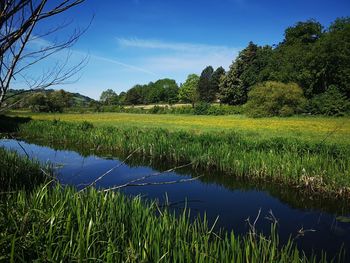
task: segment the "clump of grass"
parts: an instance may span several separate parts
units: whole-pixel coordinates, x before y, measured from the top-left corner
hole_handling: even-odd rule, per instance
[[[205,219],[190,222],[188,213],[184,212],[181,216],[177,217],[165,210],[159,211],[155,203],[144,204],[140,198],[129,199],[121,194],[113,192],[105,193],[92,189],[78,194],[74,188],[63,188],[59,187],[51,188],[46,185],[39,187],[31,193],[21,191],[16,194],[9,195],[0,205],[0,260],[8,262],[20,262],[29,261],[52,262],[92,261],[97,262],[248,262],[318,262],[312,255],[309,259],[290,242],[281,246],[277,237],[274,233],[268,238],[261,235],[249,235],[237,238],[233,233],[225,233],[215,234]],[[319,262],[326,262],[326,258],[324,254]]]
[[[38,185],[46,182],[52,179],[48,167],[44,169],[41,168],[38,162],[25,158],[21,157],[14,152],[8,151],[0,147],[0,191],[4,192],[8,191],[12,191],[20,189],[30,190]]]
[[[199,134],[183,131],[172,131],[161,129],[99,127],[82,130],[82,124],[59,122],[53,124],[49,121],[32,121],[21,126],[20,135],[29,138],[40,138],[42,142],[56,146],[63,144],[67,147],[77,150],[82,149],[92,149],[96,152],[103,151],[118,154],[128,154],[139,148],[139,154],[154,160],[172,162],[176,164],[192,163],[194,169],[215,170],[238,177],[256,180],[270,181],[302,188],[313,194],[321,193],[336,196],[350,197],[350,148],[340,144],[316,142],[307,142],[292,138],[282,138],[278,137],[255,140],[236,132],[208,132]]]

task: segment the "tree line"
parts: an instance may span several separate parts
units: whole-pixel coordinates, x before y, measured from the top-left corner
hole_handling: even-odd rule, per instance
[[[206,67],[199,76],[195,74],[190,74],[184,83],[178,86],[174,80],[164,79],[144,85],[137,85],[129,90],[118,95],[112,90],[104,91],[101,96],[101,102],[110,105],[130,105],[160,103],[173,103],[182,102],[194,104],[201,102],[209,103],[216,102],[232,105],[244,105],[252,115],[260,115],[255,110],[260,107],[261,115],[287,115],[302,112],[331,115],[343,114],[350,110],[350,17],[336,19],[327,29],[315,20],[299,22],[285,30],[284,39],[276,45],[260,46],[252,42],[240,52],[229,68],[227,72],[221,67],[214,70],[212,66]]]

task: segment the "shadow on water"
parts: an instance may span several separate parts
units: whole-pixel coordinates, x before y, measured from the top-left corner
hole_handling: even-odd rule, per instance
[[[20,125],[28,122],[32,119],[28,117],[11,117],[3,115],[0,114],[0,133],[10,133],[17,132],[19,128]]]
[[[278,221],[278,231],[281,242],[285,242],[290,236],[294,238],[298,246],[308,254],[312,251],[319,252],[323,249],[329,255],[336,255],[343,244],[345,248],[350,248],[349,204],[320,198],[309,199],[307,195],[272,184],[252,182],[245,180],[237,180],[233,176],[216,174],[203,171],[194,171],[185,168],[176,171],[151,177],[145,182],[163,182],[190,178],[201,174],[205,175],[198,180],[184,183],[168,185],[152,185],[128,187],[120,190],[126,194],[133,196],[140,195],[150,200],[158,199],[161,206],[169,200],[171,209],[176,212],[181,212],[185,206],[191,210],[192,218],[206,214],[209,224],[213,223],[219,215],[219,219],[215,229],[223,228],[227,230],[232,230],[237,234],[245,234],[249,229],[245,219],[254,220],[260,208],[261,215],[256,225],[257,230],[267,234],[270,232],[270,223],[266,218],[271,210]],[[89,150],[79,149],[71,145],[49,145],[54,148],[39,146],[44,144],[36,140],[35,144],[21,143],[31,157],[36,158],[43,162],[53,163],[62,184],[75,185],[79,190],[113,167],[121,163],[125,156],[114,154],[119,160],[103,152],[94,152]],[[126,183],[131,180],[172,168],[171,164],[150,160],[144,157],[136,155],[97,183],[96,187],[105,188]],[[0,140],[0,146],[13,149],[23,153],[16,140]],[[98,157],[92,154],[98,154],[105,157]],[[68,149],[77,151],[75,152],[66,150]]]

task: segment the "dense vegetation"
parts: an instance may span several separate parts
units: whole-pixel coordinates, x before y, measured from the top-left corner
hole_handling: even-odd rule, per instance
[[[82,95],[78,93],[73,93],[62,90],[54,90],[50,89],[46,90],[41,90],[37,92],[28,92],[28,90],[10,90],[6,93],[4,106],[13,105],[11,108],[17,109],[20,108],[28,108],[35,112],[63,112],[64,108],[78,107],[82,107],[92,105],[94,105],[94,100],[88,97]]]
[[[162,129],[149,129],[121,127],[120,128],[104,127],[95,128],[90,123],[77,124],[61,122],[57,121],[32,121],[21,126],[20,135],[32,139],[38,138],[47,143],[72,145],[78,149],[88,148],[97,151],[106,151],[121,154],[125,154],[138,149],[138,153],[146,158],[177,163],[192,163],[193,169],[200,169],[217,170],[238,177],[248,178],[255,180],[271,181],[304,189],[312,194],[320,193],[331,196],[340,196],[348,198],[350,193],[350,170],[349,149],[346,145],[318,142],[308,142],[296,139],[276,137],[258,140],[246,137],[236,132],[210,132],[197,135],[191,132],[179,131],[172,132]]]
[[[159,209],[157,203],[143,203],[140,198],[129,198],[119,193],[111,192],[102,192],[92,188],[79,193],[73,188],[47,183],[52,177],[48,174],[44,175],[38,163],[33,162],[12,152],[8,152],[0,148],[0,158],[2,167],[0,177],[0,181],[7,184],[0,184],[1,189],[0,204],[0,262],[26,262],[30,261],[49,262],[95,261],[110,262],[208,262],[216,261],[223,262],[290,262],[326,262],[325,256],[318,260],[313,256],[307,257],[295,247],[291,241],[283,245],[279,244],[279,240],[275,233],[275,225],[272,225],[272,233],[270,237],[266,237],[259,233],[238,237],[231,233],[221,232],[217,234],[205,219],[197,219],[190,223],[188,211],[184,211],[182,215],[176,217],[165,209]]]

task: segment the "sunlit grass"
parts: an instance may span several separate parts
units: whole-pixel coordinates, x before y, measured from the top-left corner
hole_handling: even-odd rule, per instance
[[[337,118],[325,117],[315,117],[267,118],[250,118],[239,115],[229,116],[206,116],[158,114],[136,114],[114,113],[98,113],[76,114],[36,114],[25,112],[13,112],[12,115],[27,116],[41,120],[51,120],[56,119],[71,122],[89,121],[98,126],[130,127],[147,128],[164,128],[170,130],[184,130],[199,133],[210,131],[225,131],[229,130],[238,131],[256,139],[275,137],[282,137],[295,138],[313,141],[323,141],[325,138],[327,142],[350,143],[350,117]]]
[[[191,163],[193,169],[204,169],[210,171],[218,171],[236,177],[275,182],[274,183],[303,188],[311,194],[318,193],[325,195],[350,197],[350,148],[346,145],[335,143],[316,141],[307,142],[293,137],[288,138],[272,137],[256,139],[238,132],[218,131],[220,132],[204,131],[199,134],[182,130],[171,130],[156,128],[134,128],[126,126],[110,127],[106,126],[96,127],[88,123],[73,123],[57,121],[32,121],[20,126],[19,136],[31,139],[39,139],[43,143],[54,146],[63,145],[78,151],[87,149],[92,152],[97,153],[101,151],[114,155],[122,154],[126,155],[136,150],[139,155],[157,162],[169,162],[173,164]]]

